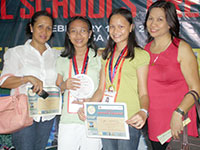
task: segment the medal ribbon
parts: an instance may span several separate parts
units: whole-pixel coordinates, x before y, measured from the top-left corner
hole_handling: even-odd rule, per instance
[[[71,78],[72,74],[72,64],[73,66],[75,75],[78,74],[79,74],[79,73],[76,60],[75,55],[71,60],[70,58],[69,70],[69,74],[68,78]],[[83,63],[81,74],[86,74],[87,72],[87,68],[89,57],[88,58],[89,47],[86,52],[85,57]],[[70,100],[69,102],[70,94],[70,90],[68,90],[68,98],[67,109],[68,113],[74,114],[78,114],[77,113],[69,112],[69,106]]]
[[[123,59],[119,69],[118,80],[117,81],[116,94],[114,100],[115,103],[116,101],[116,97],[117,99],[118,92],[120,85],[121,73],[123,64],[125,60],[125,57],[123,57]],[[107,74],[107,69],[108,63],[110,59],[108,59],[105,66],[105,77]],[[126,56],[127,54],[127,50],[125,50],[125,54],[121,55],[124,56],[122,55]],[[104,83],[104,90],[106,86]],[[127,47],[124,48],[127,49]]]
[[[88,62],[89,58],[88,56],[89,48],[88,48],[85,54],[85,55],[82,67],[81,74],[85,74],[87,69]],[[75,76],[77,74],[79,74],[78,68],[77,65],[76,58],[74,55],[72,59]]]
[[[70,59],[69,70],[69,74],[68,78],[71,78],[72,70],[72,59]],[[68,113],[72,113],[70,112],[69,111],[69,105],[70,101],[69,100],[70,94],[70,90],[68,90],[68,97],[67,110]]]
[[[114,55],[116,51],[116,46],[115,46],[113,54],[110,59],[109,66],[109,78],[112,85],[117,71],[117,69],[120,63],[122,58],[123,58],[124,55],[127,50],[127,46],[123,49],[118,57],[118,58],[114,66],[114,69],[113,66],[112,68],[113,64]]]

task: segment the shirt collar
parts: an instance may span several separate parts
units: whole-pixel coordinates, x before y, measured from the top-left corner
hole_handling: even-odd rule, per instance
[[[31,47],[32,49],[36,49],[34,47],[30,45],[30,44],[32,40],[33,39],[30,39],[26,41],[25,44],[27,46]],[[46,51],[50,50],[51,48],[48,43],[45,43],[46,49],[47,47]]]

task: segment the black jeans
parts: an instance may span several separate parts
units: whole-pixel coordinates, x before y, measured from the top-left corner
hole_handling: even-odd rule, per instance
[[[167,143],[167,142],[162,145],[161,144],[160,142],[151,141],[150,139],[153,150],[165,150],[169,143]]]

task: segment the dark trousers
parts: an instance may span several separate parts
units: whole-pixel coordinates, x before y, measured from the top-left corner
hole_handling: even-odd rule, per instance
[[[151,143],[153,150],[166,150],[166,148],[169,143],[164,143],[162,146],[160,142],[151,141]]]
[[[51,120],[42,122],[36,122],[34,121],[32,125],[23,129],[12,134],[12,140],[13,144],[16,149],[17,150],[45,150],[45,148],[47,144],[51,129],[52,129],[52,127],[54,119]]]
[[[137,150],[138,146],[141,133],[140,130],[137,129],[133,127],[129,126],[129,128],[130,140],[114,139],[103,139],[102,137],[103,150]]]

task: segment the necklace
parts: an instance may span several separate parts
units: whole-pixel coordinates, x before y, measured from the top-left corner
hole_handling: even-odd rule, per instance
[[[156,64],[154,63],[158,60],[159,56],[159,54],[154,60],[152,64],[151,63],[152,66]]]
[[[151,63],[152,66],[155,65],[155,64],[159,57],[161,53],[157,56],[156,56],[155,60],[154,58],[152,65]],[[171,41],[170,39],[169,41],[163,49],[163,50],[167,50],[165,49],[170,45]]]

